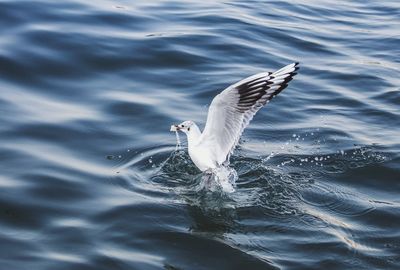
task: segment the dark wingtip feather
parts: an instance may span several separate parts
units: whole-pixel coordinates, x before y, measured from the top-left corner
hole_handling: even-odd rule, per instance
[[[239,101],[237,105],[237,110],[242,113],[244,113],[248,110],[252,108],[257,102],[260,99],[266,94],[266,91],[276,82],[270,81],[277,77],[282,76],[282,74],[286,74],[287,76],[282,82],[278,84],[279,88],[274,91],[262,104],[264,105],[270,100],[281,92],[287,87],[289,83],[297,73],[297,70],[299,70],[299,62],[294,62],[294,63],[283,68],[273,73],[268,73],[269,77],[265,77],[264,85],[257,85],[260,84],[260,78],[256,78],[244,84],[237,87],[238,92],[240,96]],[[293,71],[287,72],[281,73],[283,69],[290,66]],[[278,71],[280,74],[274,76]]]

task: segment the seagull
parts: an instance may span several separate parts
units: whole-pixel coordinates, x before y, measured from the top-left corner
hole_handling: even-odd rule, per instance
[[[243,132],[258,111],[274,97],[287,87],[289,83],[297,73],[296,72],[299,68],[299,63],[296,62],[288,65],[274,72],[264,72],[256,74],[240,81],[228,87],[220,93],[213,99],[208,111],[207,122],[202,133],[198,126],[191,120],[185,121],[177,125],[172,125],[170,131],[176,132],[181,131],[187,135],[188,145],[188,150],[190,157],[196,166],[202,171],[206,171],[213,170],[219,167],[228,165],[230,156],[233,152]]]

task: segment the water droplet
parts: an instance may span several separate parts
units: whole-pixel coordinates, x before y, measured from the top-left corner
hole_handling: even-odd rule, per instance
[[[181,148],[181,143],[179,135],[179,132],[177,131],[175,131],[176,137],[176,146],[175,151],[180,150]]]

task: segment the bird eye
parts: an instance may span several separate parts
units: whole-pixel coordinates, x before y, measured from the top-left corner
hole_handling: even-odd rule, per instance
[[[188,127],[188,131],[190,131],[190,127]]]

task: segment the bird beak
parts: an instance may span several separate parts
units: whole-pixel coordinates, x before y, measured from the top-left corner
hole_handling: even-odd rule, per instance
[[[171,125],[170,131],[173,132],[179,131],[179,129],[180,129],[178,125]]]

